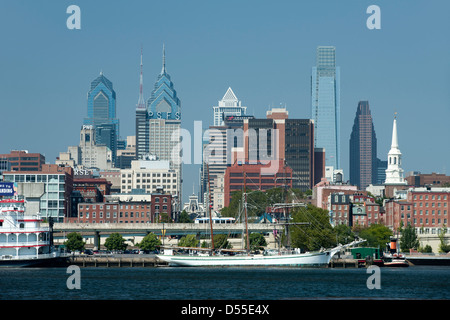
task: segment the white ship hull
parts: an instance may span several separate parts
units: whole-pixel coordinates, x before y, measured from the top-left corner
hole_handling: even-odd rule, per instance
[[[278,255],[238,255],[232,256],[216,255],[212,256],[190,255],[157,255],[158,258],[166,262],[171,266],[194,267],[216,267],[239,266],[284,266],[307,267],[326,267],[335,254],[344,248],[353,246],[363,242],[366,240],[356,240],[351,243],[344,245],[340,245],[334,248],[325,251],[305,253]]]
[[[333,254],[329,251],[324,252],[308,253],[299,254],[279,255],[271,255],[267,256],[259,255],[252,255],[248,256],[244,255],[230,256],[216,255],[218,256],[200,256],[178,255],[157,255],[158,258],[166,262],[171,266],[198,267],[210,267],[215,266],[219,267],[232,266],[286,266],[309,267],[323,267],[328,265]]]

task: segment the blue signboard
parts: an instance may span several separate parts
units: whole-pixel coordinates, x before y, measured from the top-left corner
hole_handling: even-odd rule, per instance
[[[14,183],[4,182],[0,182],[0,196],[13,196],[14,194]]]

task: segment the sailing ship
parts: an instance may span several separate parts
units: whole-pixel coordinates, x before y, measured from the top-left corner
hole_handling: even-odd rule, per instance
[[[217,253],[214,251],[213,228],[211,213],[211,208],[208,202],[208,207],[211,232],[212,249],[203,250],[199,248],[181,248],[192,251],[202,251],[209,254],[174,254],[173,249],[166,248],[163,255],[157,255],[158,258],[166,262],[171,266],[194,267],[216,267],[239,266],[250,266],[254,267],[261,266],[281,267],[284,266],[307,267],[326,267],[334,255],[345,248],[364,242],[366,240],[356,240],[349,244],[345,245],[339,245],[331,249],[312,252],[299,253],[299,249],[289,250],[284,254],[280,251],[274,254],[250,254],[249,247],[250,249],[248,229],[247,202],[247,194],[244,187],[243,199],[245,216],[245,229],[247,245],[247,250],[234,250],[233,254],[229,254],[231,250],[222,250]],[[284,227],[288,227],[290,223],[286,222]],[[207,201],[210,202],[210,196]]]

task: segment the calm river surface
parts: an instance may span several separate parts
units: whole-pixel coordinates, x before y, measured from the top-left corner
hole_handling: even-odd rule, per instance
[[[368,280],[371,275],[365,268],[331,269],[269,268],[175,268],[171,267],[147,268],[80,268],[79,279],[80,289],[69,289],[67,282],[72,273],[67,273],[67,268],[50,268],[0,269],[0,300],[210,300],[284,300],[307,299],[406,299],[434,300],[450,298],[450,267],[426,266],[415,266],[407,268],[380,268],[379,279],[380,288],[368,289]]]

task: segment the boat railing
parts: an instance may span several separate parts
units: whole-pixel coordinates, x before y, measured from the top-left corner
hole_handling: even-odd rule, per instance
[[[37,259],[41,259],[54,258],[60,256],[60,253],[58,252],[54,252],[46,254],[30,255],[0,255],[0,260],[20,260]]]
[[[0,242],[2,247],[4,248],[19,247],[27,247],[44,246],[48,246],[50,242],[46,241],[11,241],[9,242]]]

